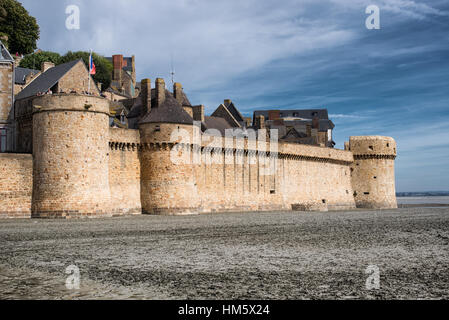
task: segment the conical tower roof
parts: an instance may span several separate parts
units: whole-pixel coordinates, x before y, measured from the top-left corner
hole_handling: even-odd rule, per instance
[[[173,96],[167,89],[165,95],[165,100],[161,106],[156,107],[152,107],[150,113],[144,116],[140,122],[140,124],[147,123],[167,123],[182,124],[193,125],[193,120],[191,116],[183,109],[181,105]],[[152,106],[154,106],[156,102],[156,98],[152,102]]]

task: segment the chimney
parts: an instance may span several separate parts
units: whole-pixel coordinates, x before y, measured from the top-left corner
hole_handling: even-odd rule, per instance
[[[312,121],[312,129],[319,129],[320,123],[320,122],[318,117],[314,117]]]
[[[257,116],[256,117],[256,122],[255,120],[256,128],[259,129],[265,129],[265,117],[263,115],[259,115]]]
[[[141,96],[143,108],[142,112],[142,116],[150,112],[151,110],[151,80],[149,79],[143,79],[141,82]]]
[[[204,113],[205,108],[204,105],[201,105],[192,107],[193,109],[193,117],[194,121],[198,121],[205,122],[205,111]]]
[[[132,55],[132,75],[134,88],[136,85],[136,74],[135,61],[135,57],[136,56]]]
[[[245,117],[244,119],[246,127],[247,128],[251,127],[251,123],[252,121],[251,117]]]
[[[173,88],[173,93],[176,100],[182,105],[183,99],[183,92],[182,85],[179,83],[174,83]]]
[[[156,81],[156,106],[154,107],[159,107],[164,103],[165,99],[165,83],[164,79],[160,78],[157,78]]]
[[[52,68],[55,67],[55,64],[51,62],[43,62],[41,66],[41,72],[43,73]]]
[[[312,140],[314,145],[319,145],[318,129],[314,128],[311,129],[311,134]]]
[[[120,81],[121,83],[121,76],[122,68],[124,67],[123,56],[124,55],[113,55],[112,59],[113,61],[113,78],[112,80]]]
[[[306,127],[306,133],[307,137],[311,137],[312,135],[312,131],[311,133],[312,127],[310,124],[307,124]]]
[[[232,102],[232,100],[230,99],[226,99],[224,100],[224,104],[227,108]]]
[[[268,111],[268,120],[275,120],[280,119],[280,110],[272,110]]]

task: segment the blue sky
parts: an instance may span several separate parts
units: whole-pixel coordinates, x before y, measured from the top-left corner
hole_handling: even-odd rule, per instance
[[[416,191],[449,190],[449,2],[445,0],[416,1],[408,0],[290,0],[276,1],[230,0],[226,1],[196,0],[163,1],[121,0],[38,0],[22,0],[23,5],[37,20],[42,29],[38,48],[64,53],[68,50],[86,50],[90,49],[107,56],[117,53],[136,55],[138,79],[164,77],[169,82],[170,65],[173,58],[177,81],[181,82],[192,103],[206,105],[209,114],[226,98],[232,99],[243,113],[249,116],[254,109],[293,108],[327,108],[335,125],[335,139],[339,148],[352,135],[381,135],[392,136],[397,140],[399,154],[397,164],[397,191]],[[366,15],[365,10],[368,5],[377,5],[380,9],[380,30],[367,30],[365,26]],[[80,30],[67,30],[65,8],[72,4],[80,6]]]

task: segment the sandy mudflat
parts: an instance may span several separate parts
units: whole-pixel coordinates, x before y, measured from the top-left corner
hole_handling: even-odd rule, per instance
[[[43,220],[12,220],[0,221],[0,299],[99,299],[123,298],[146,299],[367,299],[385,298],[402,299],[413,298],[434,299],[449,298],[449,208],[408,208],[388,211],[364,211],[317,213],[256,213],[226,214],[180,217],[145,216],[92,220],[53,221]],[[70,265],[78,266],[81,273],[81,289],[74,291],[65,288],[65,268]],[[380,289],[370,291],[365,288],[366,277],[365,270],[370,265],[376,265],[380,270]]]

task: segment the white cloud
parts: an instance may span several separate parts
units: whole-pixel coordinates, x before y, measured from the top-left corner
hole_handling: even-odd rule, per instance
[[[350,114],[330,114],[329,116],[332,120],[332,118],[339,119],[361,119],[366,118],[365,116]]]
[[[410,0],[375,0],[377,1],[369,0],[329,0],[333,3],[338,6],[342,6],[355,9],[358,8],[365,8],[370,5],[376,5],[380,7],[381,15],[384,10],[388,12],[396,14],[403,17],[416,19],[420,20],[428,18],[432,16],[449,16],[449,12],[437,9],[429,4],[428,3],[433,1],[426,1],[427,3],[421,2]],[[382,16],[381,19],[382,22]]]
[[[168,76],[170,70],[171,56],[173,56],[177,79],[191,89],[203,89],[215,83],[225,82],[237,76],[262,67],[272,61],[327,48],[344,45],[355,38],[355,33],[348,28],[338,26],[319,16],[308,15],[307,10],[315,2],[289,0],[280,2],[276,1],[236,0],[224,1],[188,0],[166,1],[118,0],[112,2],[104,0],[88,1],[67,1],[78,2],[81,10],[81,29],[75,32],[52,26],[51,33],[43,33],[40,45],[46,49],[64,52],[68,50],[87,50],[91,48],[100,53],[110,55],[114,53],[135,54],[140,78],[145,77]],[[40,20],[45,24],[49,13],[44,11]],[[38,6],[30,2],[30,6]]]

